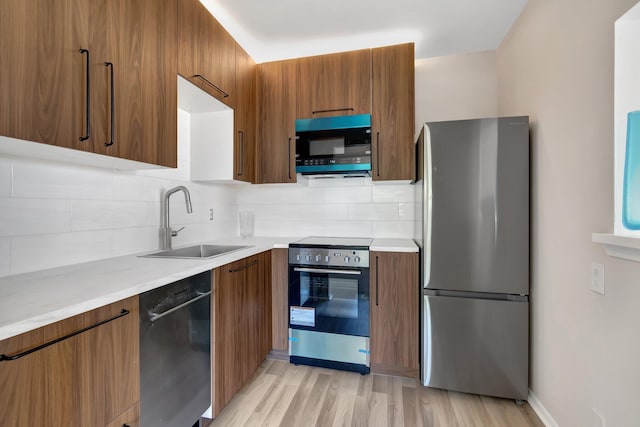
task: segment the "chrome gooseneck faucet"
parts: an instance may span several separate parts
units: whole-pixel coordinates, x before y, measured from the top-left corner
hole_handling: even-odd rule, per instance
[[[169,200],[171,195],[179,191],[184,192],[187,213],[192,213],[192,207],[189,190],[184,186],[178,186],[167,191],[164,196],[164,211],[161,231],[162,249],[172,249],[172,237],[175,237],[184,227],[177,230],[173,230],[170,225],[170,205]]]

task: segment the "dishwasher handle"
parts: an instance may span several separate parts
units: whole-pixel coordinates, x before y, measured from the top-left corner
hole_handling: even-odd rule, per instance
[[[193,303],[199,300],[209,296],[212,294],[212,291],[208,291],[208,292],[200,294],[196,297],[161,313],[156,313],[152,311],[149,311],[149,322],[153,322],[160,319],[173,312]]]

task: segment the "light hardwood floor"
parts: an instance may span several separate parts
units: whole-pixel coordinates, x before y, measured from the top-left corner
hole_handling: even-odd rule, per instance
[[[512,427],[545,427],[528,405],[518,406],[514,401],[440,390],[421,386],[418,380],[372,374],[364,376],[360,374],[306,366],[296,366],[284,361],[266,359],[251,380],[208,427],[237,426],[287,426],[296,427],[319,426],[371,426]]]

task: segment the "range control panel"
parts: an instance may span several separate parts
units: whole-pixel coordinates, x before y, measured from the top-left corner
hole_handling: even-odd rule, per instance
[[[354,267],[369,268],[369,252],[367,249],[339,248],[313,247],[289,247],[289,265],[306,265],[323,266],[346,267]]]

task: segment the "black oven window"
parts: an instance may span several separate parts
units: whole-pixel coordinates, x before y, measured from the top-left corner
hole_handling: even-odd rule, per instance
[[[354,279],[334,277],[326,275],[315,275],[303,274],[300,278],[300,304],[304,307],[311,307],[315,308],[317,316],[334,317],[358,319],[358,280]]]
[[[329,138],[309,139],[309,154],[312,156],[337,155],[341,155],[345,154],[345,141],[343,136],[339,138]]]

